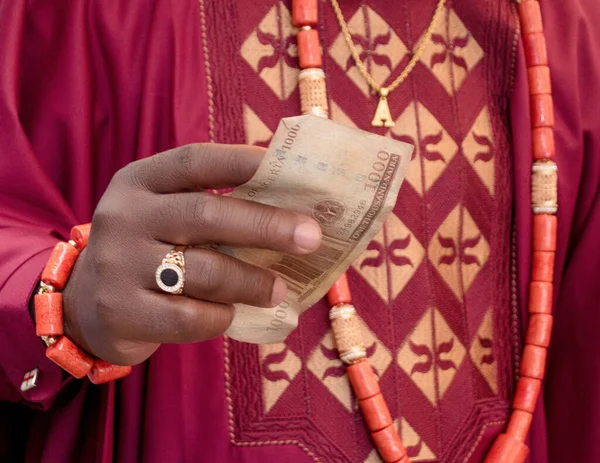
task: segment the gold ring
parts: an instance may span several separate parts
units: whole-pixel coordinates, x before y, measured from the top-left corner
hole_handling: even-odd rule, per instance
[[[185,280],[185,265],[184,250],[188,247],[184,246],[175,246],[165,257],[156,270],[155,275],[156,282],[163,291],[173,294],[182,294],[183,292]]]

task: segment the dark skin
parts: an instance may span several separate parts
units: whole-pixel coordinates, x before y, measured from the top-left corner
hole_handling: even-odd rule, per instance
[[[154,272],[164,257],[176,244],[194,246],[216,243],[241,247],[265,248],[293,254],[305,254],[314,251],[320,243],[321,230],[313,219],[287,210],[208,193],[201,190],[236,186],[246,182],[253,176],[264,154],[263,148],[238,145],[196,144],[174,149],[130,164],[115,175],[95,211],[88,246],[81,254],[63,293],[64,303],[65,334],[88,352],[109,362],[122,365],[133,365],[144,361],[163,343],[187,343],[207,340],[223,333],[230,325],[234,312],[233,303],[245,303],[261,307],[272,307],[285,299],[286,284],[273,273],[210,250],[189,247],[185,252],[186,272],[184,295],[171,295],[161,291],[155,281]]]

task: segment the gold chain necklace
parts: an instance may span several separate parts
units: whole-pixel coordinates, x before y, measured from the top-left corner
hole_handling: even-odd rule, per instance
[[[358,69],[371,88],[379,95],[379,102],[371,124],[376,127],[394,127],[394,122],[392,118],[387,100],[388,95],[402,84],[416,65],[423,53],[432,36],[435,26],[443,10],[445,4],[445,0],[438,0],[436,8],[430,23],[421,41],[420,41],[409,62],[398,77],[388,86],[385,87],[378,84],[373,78],[367,70],[353,41],[346,22],[344,19],[338,0],[330,0],[345,40],[348,46],[354,61]]]

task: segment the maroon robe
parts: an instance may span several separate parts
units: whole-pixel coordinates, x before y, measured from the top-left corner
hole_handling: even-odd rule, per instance
[[[71,379],[46,359],[26,307],[51,248],[76,223],[87,222],[114,172],[129,162],[175,146],[198,141],[266,143],[280,117],[299,113],[293,35],[289,35],[286,5],[272,0],[263,2],[224,0],[129,2],[69,2],[12,0],[0,3],[0,379],[0,461],[60,462],[75,461],[222,461],[245,462],[376,461],[363,423],[328,344],[325,303],[310,310],[285,345],[263,348],[219,339],[193,345],[166,345],[123,381],[99,387]],[[521,44],[517,40],[514,7],[507,2],[453,0],[429,54],[389,100],[397,126],[386,134],[417,144],[416,169],[404,185],[391,222],[349,274],[360,315],[374,337],[370,353],[390,407],[414,461],[479,461],[506,421],[520,346],[519,327],[525,319],[530,262],[531,222],[529,186],[531,144],[525,63]],[[594,435],[600,412],[594,393],[600,389],[597,339],[600,256],[594,245],[600,229],[600,207],[596,204],[600,171],[600,121],[593,101],[600,89],[600,33],[594,27],[600,19],[594,0],[542,4],[555,101],[559,199],[555,322],[544,396],[536,411],[530,441],[532,461],[600,461],[600,446]],[[399,1],[343,2],[344,12],[361,46],[372,67],[392,80],[408,60],[401,47],[414,45],[428,23],[435,2]],[[340,32],[327,2],[321,2],[320,28],[333,119],[368,129],[377,98],[363,90],[343,47],[335,46]],[[23,375],[35,367],[41,371],[37,388],[21,393]],[[428,323],[453,336],[427,345]],[[516,232],[516,264],[511,266],[511,212]],[[451,233],[454,225],[477,234]],[[411,275],[400,282],[389,275]],[[388,268],[382,280],[378,268]]]

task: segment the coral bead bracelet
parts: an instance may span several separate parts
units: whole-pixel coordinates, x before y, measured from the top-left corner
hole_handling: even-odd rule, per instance
[[[34,297],[36,332],[47,345],[46,356],[70,374],[76,378],[82,378],[87,375],[91,382],[95,384],[101,384],[124,377],[130,373],[132,367],[114,365],[99,359],[91,357],[64,335],[63,312],[63,299],[61,291],[66,285],[79,254],[87,245],[91,224],[86,224],[73,227],[70,235],[72,239],[68,242],[58,242],[54,248],[41,276],[40,290]]]

